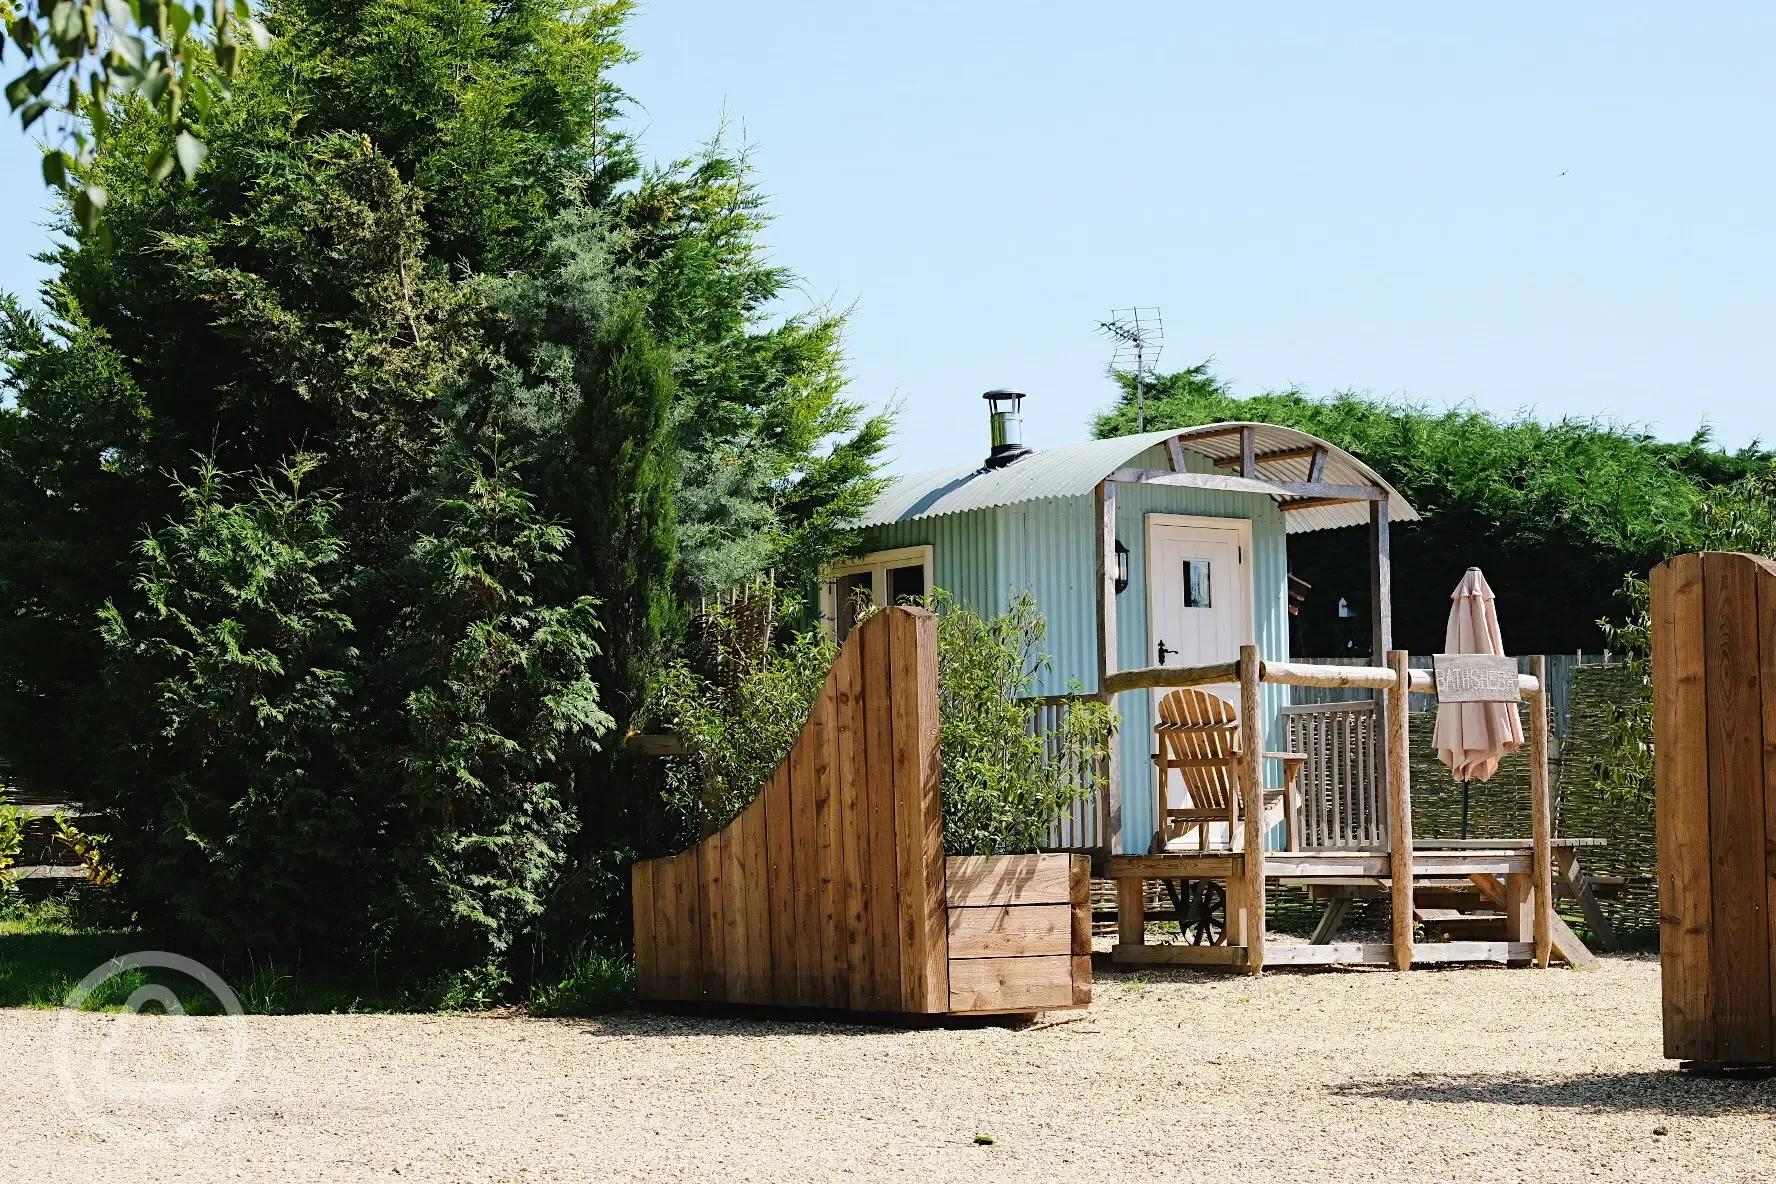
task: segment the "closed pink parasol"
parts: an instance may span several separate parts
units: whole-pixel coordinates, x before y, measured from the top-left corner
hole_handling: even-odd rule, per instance
[[[1452,770],[1454,777],[1464,782],[1489,779],[1496,773],[1501,757],[1522,747],[1525,736],[1515,703],[1440,703],[1434,732],[1439,759]],[[1504,656],[1505,652],[1492,592],[1479,568],[1469,568],[1452,595],[1452,607],[1446,630],[1445,653]]]

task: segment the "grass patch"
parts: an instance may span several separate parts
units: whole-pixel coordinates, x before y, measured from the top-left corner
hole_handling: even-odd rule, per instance
[[[633,961],[594,950],[584,953],[567,976],[553,985],[541,986],[533,991],[528,1007],[532,1013],[540,1016],[581,1017],[605,1014],[629,1005],[634,1000],[636,983]]]
[[[108,962],[150,946],[140,931],[119,924],[104,897],[83,897],[80,889],[29,905],[15,906],[0,922],[0,1007],[57,1008],[64,1006],[83,979]],[[137,991],[153,984],[169,991],[188,1015],[222,1014],[225,1005],[204,984],[184,974],[164,968],[133,968],[110,975],[81,1000],[82,1011],[123,1011]],[[138,1005],[144,1011],[161,1011],[158,1001]]]
[[[235,993],[246,1014],[432,1013],[482,1010],[512,1000],[512,984],[496,967],[437,973],[421,977],[386,979],[373,973],[319,973],[301,965],[247,959],[209,963]],[[110,960],[162,944],[154,935],[122,923],[100,898],[84,898],[82,888],[28,906],[14,905],[0,920],[0,1007],[59,1008],[84,977]],[[581,955],[562,978],[531,987],[527,1007],[535,1015],[568,1017],[604,1014],[628,1006],[635,997],[635,970],[630,958],[593,951]],[[202,984],[176,971],[130,970],[113,976],[83,1002],[83,1010],[122,1010],[133,993],[150,984],[168,987],[191,1014],[217,1014],[223,1006]]]

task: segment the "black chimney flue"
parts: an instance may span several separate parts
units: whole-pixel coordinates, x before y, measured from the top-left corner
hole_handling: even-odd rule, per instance
[[[999,389],[985,392],[983,397],[989,404],[991,435],[991,449],[984,465],[990,469],[1005,467],[1030,454],[1031,450],[1023,445],[1021,438],[1021,404],[1025,396],[1021,391]]]

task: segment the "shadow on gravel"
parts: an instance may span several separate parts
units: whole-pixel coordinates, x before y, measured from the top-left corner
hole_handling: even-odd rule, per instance
[[[733,1005],[705,1006],[651,1003],[641,1008],[582,1018],[563,1017],[556,1022],[573,1025],[598,1036],[637,1038],[700,1036],[739,1036],[834,1035],[864,1037],[930,1029],[965,1030],[989,1028],[1027,1030],[1054,1025],[1054,1021],[1034,1023],[1024,1014],[966,1015],[912,1015],[850,1012],[821,1009]]]
[[[1776,1113],[1776,1080],[1706,1078],[1671,1070],[1577,1076],[1555,1080],[1533,1080],[1494,1074],[1442,1075],[1423,1074],[1384,1080],[1353,1082],[1332,1086],[1329,1092],[1340,1097],[1451,1104],[1478,1103],[1621,1112],[1642,1111],[1689,1117]]]

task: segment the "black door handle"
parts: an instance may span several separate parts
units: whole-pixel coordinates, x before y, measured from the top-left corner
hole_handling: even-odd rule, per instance
[[[1161,639],[1158,644],[1158,651],[1159,665],[1165,665],[1168,654],[1175,654],[1182,651],[1175,649],[1168,649],[1166,643]]]

